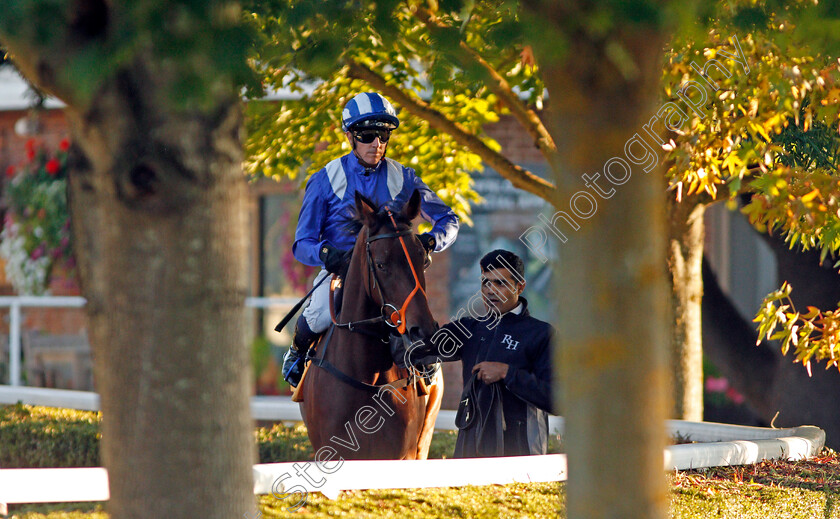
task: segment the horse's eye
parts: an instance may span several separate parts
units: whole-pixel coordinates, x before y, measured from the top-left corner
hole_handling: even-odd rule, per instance
[[[385,264],[381,262],[377,262],[376,265],[377,269],[383,271],[386,269],[386,265]]]

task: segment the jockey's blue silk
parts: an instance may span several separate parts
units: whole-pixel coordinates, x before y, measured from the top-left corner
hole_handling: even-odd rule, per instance
[[[459,225],[457,216],[411,169],[387,157],[381,161],[373,173],[366,175],[353,152],[330,162],[322,169],[312,175],[307,184],[295,236],[293,251],[295,258],[302,263],[311,266],[323,266],[318,254],[322,245],[329,244],[342,250],[350,250],[355,242],[355,235],[348,232],[346,228],[355,208],[355,192],[359,192],[379,206],[386,204],[395,211],[401,209],[416,188],[421,193],[421,217],[434,225],[431,231],[436,241],[435,251],[439,252],[450,246],[457,236]]]

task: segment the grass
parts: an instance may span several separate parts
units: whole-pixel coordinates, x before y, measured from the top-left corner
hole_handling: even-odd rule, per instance
[[[807,461],[767,461],[753,465],[734,467],[720,467],[675,473],[669,479],[671,486],[671,517],[683,519],[696,519],[712,517],[727,518],[840,518],[840,455],[826,448],[819,456]]]
[[[669,474],[670,502],[669,517],[677,519],[699,519],[840,518],[840,455],[826,448],[820,456],[808,461],[770,461],[748,466],[710,468]],[[295,503],[268,495],[258,497],[264,518],[292,517],[301,519],[331,516],[362,518],[411,516],[415,519],[462,517],[474,518],[565,517],[565,485],[560,483],[532,483],[473,487],[393,490],[347,491],[334,501],[319,494],[311,494],[303,505],[293,513],[286,509]],[[24,519],[107,519],[100,504],[28,505],[13,507],[11,517]]]
[[[668,474],[670,501],[669,517],[683,519],[729,518],[735,519],[804,518],[840,518],[840,455],[826,448],[818,457],[805,461],[771,461],[742,467],[721,467]],[[291,499],[282,500],[270,495],[258,497],[264,518],[310,518],[328,516],[359,517],[411,517],[419,519],[459,517],[482,518],[533,517],[565,517],[565,485],[560,483],[535,483],[471,487],[396,490],[347,491],[333,501],[317,493],[311,494],[297,511],[291,513],[287,508],[295,504]],[[261,428],[254,432],[262,461],[298,461],[311,459],[312,453],[303,427],[277,427]],[[60,504],[10,505],[10,517],[24,519],[107,519],[103,503],[64,503]],[[96,413],[73,412],[69,414],[45,408],[16,409],[20,420],[35,422],[57,420],[85,424],[99,422]],[[454,449],[456,432],[436,432],[429,457],[450,458]],[[556,435],[551,435],[549,452],[563,451]],[[97,435],[96,431],[88,431],[84,434]]]
[[[472,518],[509,517],[554,518],[561,514],[560,483],[535,483],[531,484],[520,484],[462,487],[455,489],[443,488],[425,489],[353,491],[343,492],[339,499],[330,500],[319,494],[311,494],[304,505],[294,512],[286,510],[292,503],[279,500],[272,496],[260,496],[260,507],[265,518],[295,517],[300,519],[339,516],[358,518],[390,517],[437,518],[467,517]]]

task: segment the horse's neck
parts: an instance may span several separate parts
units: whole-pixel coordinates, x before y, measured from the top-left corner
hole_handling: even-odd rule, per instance
[[[369,382],[372,376],[383,369],[385,365],[390,363],[390,354],[388,345],[371,335],[357,331],[353,332],[344,327],[336,330],[326,353],[327,359],[352,377]],[[368,295],[363,282],[366,259],[363,252],[361,258],[355,258],[347,272],[342,290],[341,311],[338,321],[343,323],[354,322],[375,318],[381,315],[381,309]],[[376,330],[376,325],[359,325],[366,330]]]
[[[343,284],[341,304],[342,322],[359,321],[375,317],[379,314],[380,309],[368,295],[363,281],[364,277],[364,271],[367,267],[367,260],[364,247],[357,246],[354,252],[352,260],[344,279]]]

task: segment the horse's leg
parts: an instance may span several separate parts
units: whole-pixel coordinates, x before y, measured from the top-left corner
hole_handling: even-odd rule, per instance
[[[426,407],[424,420],[419,435],[417,447],[416,459],[427,459],[430,446],[433,437],[435,421],[441,407],[443,394],[443,382],[442,369],[438,369],[429,388],[429,393],[426,397]]]
[[[301,381],[304,400],[300,404],[301,415],[307,430],[307,434],[313,449],[320,448],[322,439],[321,430],[323,427],[321,416],[318,411],[319,399],[320,396],[315,388],[320,374],[318,369],[309,370],[307,376]]]
[[[302,419],[305,425],[307,421],[306,412],[306,408],[304,404],[304,402],[299,402],[299,408]]]

